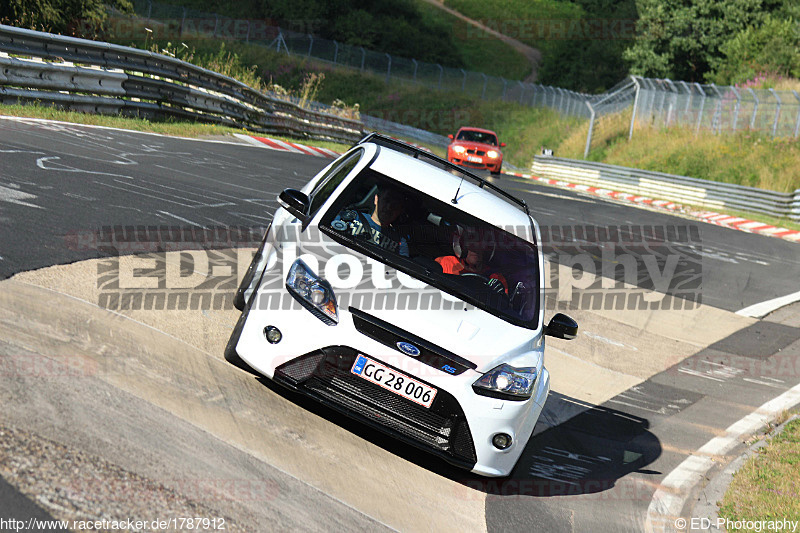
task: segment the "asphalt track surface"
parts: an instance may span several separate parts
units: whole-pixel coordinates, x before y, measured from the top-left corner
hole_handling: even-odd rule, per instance
[[[756,321],[597,406],[554,392],[547,405],[552,412],[582,411],[568,421],[539,428],[510,479],[495,481],[471,477],[411,451],[302,399],[289,399],[400,457],[487,495],[485,512],[488,531],[527,528],[545,531],[642,531],[642,516],[658,483],[689,454],[720,430],[800,381],[798,375],[755,376],[752,365],[773,361],[776,356],[795,361],[800,357],[799,329],[776,322]],[[150,226],[265,226],[276,206],[275,198],[282,188],[301,186],[329,160],[226,143],[212,143],[61,124],[0,120],[0,280],[24,271],[103,256],[104,251],[76,244],[76,237],[107,227]],[[797,244],[704,224],[656,211],[644,210],[570,191],[563,191],[503,176],[498,183],[525,199],[542,227],[647,226],[692,228],[694,238],[677,246],[702,265],[702,303],[730,311],[797,291],[800,277],[800,248]],[[578,249],[602,257],[589,238]],[[708,371],[709,365],[720,364],[718,372]]]

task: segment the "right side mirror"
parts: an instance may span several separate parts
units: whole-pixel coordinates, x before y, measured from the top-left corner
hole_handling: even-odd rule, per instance
[[[295,189],[285,189],[280,194],[278,198],[280,204],[291,214],[301,221],[305,223],[310,203],[309,197],[304,193]]]
[[[571,340],[576,338],[578,331],[578,325],[576,321],[567,315],[560,313],[556,313],[551,319],[544,332],[547,335],[566,340]]]

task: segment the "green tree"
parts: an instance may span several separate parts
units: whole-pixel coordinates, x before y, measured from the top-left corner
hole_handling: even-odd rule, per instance
[[[0,5],[0,21],[16,26],[59,33],[78,33],[83,37],[82,30],[88,29],[92,32],[101,31],[103,22],[107,19],[107,9],[102,0],[4,0]],[[133,8],[130,0],[113,0],[110,4],[119,9],[126,12],[131,12]]]
[[[637,36],[633,44],[624,53],[624,59],[628,62],[632,74],[655,77],[666,77],[687,81],[703,81],[713,63],[723,57],[721,48],[730,38],[748,27],[761,25],[769,14],[783,8],[783,0],[638,0],[639,20]]]
[[[714,61],[714,71],[709,78],[718,84],[735,84],[754,78],[762,72],[787,77],[800,78],[800,24],[791,18],[782,19],[769,15],[761,26],[756,27],[752,26],[738,33],[721,47],[722,58]]]

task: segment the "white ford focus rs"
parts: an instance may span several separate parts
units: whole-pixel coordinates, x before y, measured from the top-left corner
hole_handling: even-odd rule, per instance
[[[577,323],[560,313],[544,324],[544,273],[539,230],[525,203],[485,180],[418,148],[372,133],[315,176],[302,190],[283,190],[277,212],[234,299],[242,313],[226,349],[225,358],[238,367],[258,373],[456,465],[485,476],[507,476],[517,462],[542,411],[550,389],[550,376],[544,365],[544,335],[572,340],[577,334]]]

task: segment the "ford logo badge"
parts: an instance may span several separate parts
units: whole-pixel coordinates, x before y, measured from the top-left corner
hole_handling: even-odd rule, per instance
[[[399,350],[408,355],[415,357],[419,356],[421,352],[417,347],[407,342],[397,342],[396,345]]]

